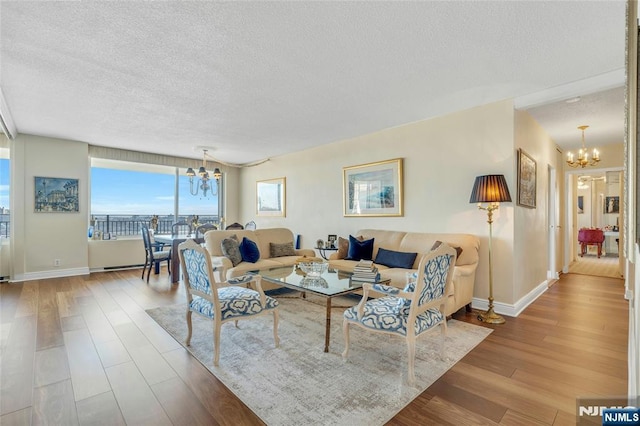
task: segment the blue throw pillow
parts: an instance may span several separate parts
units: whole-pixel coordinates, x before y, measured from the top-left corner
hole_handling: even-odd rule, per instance
[[[372,260],[374,240],[373,238],[369,240],[360,241],[356,238],[350,235],[349,238],[349,248],[346,260]]]
[[[256,263],[260,257],[260,253],[257,244],[253,241],[244,236],[239,248],[243,262],[244,261],[252,263]]]
[[[395,268],[412,269],[417,255],[417,253],[402,252],[387,250],[383,248],[379,248],[378,252],[376,256],[375,263],[387,266],[391,268]]]

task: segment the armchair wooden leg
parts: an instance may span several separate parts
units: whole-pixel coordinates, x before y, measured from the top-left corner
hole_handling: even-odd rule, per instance
[[[192,335],[192,312],[189,310],[187,310],[186,317],[188,332],[185,342],[186,346],[189,346]]]
[[[273,313],[274,319],[274,335],[275,347],[279,347],[279,342],[280,342],[278,334],[279,314],[278,309],[274,309]]]
[[[415,361],[415,336],[411,337],[412,336],[407,336],[406,340],[407,344],[408,354],[408,383],[412,386],[415,381],[414,365]]]
[[[345,344],[345,348],[342,354],[342,357],[346,359],[348,355],[349,349],[349,337],[350,339],[349,330],[349,321],[345,320],[343,320],[343,335]]]
[[[219,364],[220,348],[220,345],[221,323],[218,321],[214,321],[214,366],[218,366]]]
[[[443,361],[444,360],[445,348],[445,343],[447,328],[447,323],[445,319],[440,325],[441,329],[441,340],[440,357]]]

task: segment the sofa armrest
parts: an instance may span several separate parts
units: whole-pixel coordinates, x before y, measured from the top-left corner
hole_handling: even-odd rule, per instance
[[[295,250],[296,255],[300,256],[315,257],[316,255],[314,250],[312,249],[299,249]]]

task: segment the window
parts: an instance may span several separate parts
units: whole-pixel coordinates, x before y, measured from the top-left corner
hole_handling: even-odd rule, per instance
[[[149,225],[153,216],[158,216],[158,233],[170,233],[172,224],[179,220],[186,220],[190,222],[197,216],[198,223],[218,223],[218,195],[209,194],[206,198],[201,195],[193,196],[189,193],[189,177],[180,175],[181,170],[174,167],[93,158],[91,170],[91,218],[92,234],[114,236],[139,235],[141,225]],[[176,191],[176,179],[179,183]]]
[[[4,150],[0,149],[0,238],[8,238],[10,234],[10,204],[9,199],[10,177],[9,171],[10,167],[10,161],[8,158],[4,158],[3,152]],[[8,156],[8,149],[7,154]]]

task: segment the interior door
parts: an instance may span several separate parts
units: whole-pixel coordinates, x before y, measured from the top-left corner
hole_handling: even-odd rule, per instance
[[[553,269],[558,275],[562,271],[564,262],[564,243],[562,232],[564,228],[563,217],[566,217],[562,212],[562,201],[563,176],[562,172],[563,156],[561,151],[556,148],[556,163],[560,168],[560,174],[554,168],[554,180],[553,191],[555,203],[554,207],[555,225],[556,223],[555,234],[555,269]]]
[[[556,169],[550,165],[548,167],[548,189],[547,194],[548,198],[547,202],[548,234],[548,266],[547,279],[552,280],[559,278],[559,273],[562,267],[558,260],[561,256],[559,255],[561,251],[560,233],[559,194]]]

